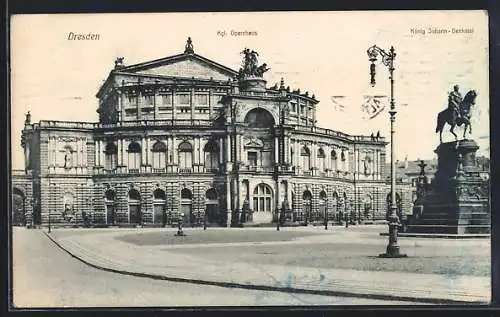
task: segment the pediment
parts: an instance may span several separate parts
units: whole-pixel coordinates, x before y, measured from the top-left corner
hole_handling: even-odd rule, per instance
[[[204,79],[211,79],[219,81],[226,81],[233,78],[237,73],[236,71],[205,58],[195,54],[182,54],[154,61],[125,67],[120,71],[145,75],[154,75],[172,77],[176,77]]]
[[[248,137],[250,138],[245,138],[245,141],[244,146],[247,147],[253,147],[260,148],[264,146],[264,144],[262,140],[258,138],[254,137]]]

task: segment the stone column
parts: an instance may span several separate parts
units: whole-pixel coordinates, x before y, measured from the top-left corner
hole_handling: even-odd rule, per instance
[[[151,147],[151,142],[150,137],[146,137],[145,140],[146,143],[145,154],[146,165],[151,166]]]
[[[232,207],[231,200],[232,202],[231,187],[231,180],[228,176],[226,183],[227,183],[226,188],[226,205],[227,217],[227,221],[226,225],[229,227],[231,225],[232,217],[232,210],[231,205]]]
[[[308,108],[306,103],[304,103],[304,113],[305,125],[308,126]]]
[[[142,136],[141,139],[141,157],[140,164],[141,166],[146,164],[146,150],[147,152],[146,146],[147,148],[146,140],[144,136]]]
[[[225,162],[224,153],[224,139],[222,136],[219,140],[219,163],[221,163],[221,164]]]
[[[172,115],[172,120],[175,121],[177,116],[175,104],[175,91],[176,90],[172,89],[171,94],[171,99]]]
[[[142,107],[142,92],[140,88],[141,87],[138,87],[137,92],[137,120],[141,120],[142,119],[142,115],[141,111]]]
[[[100,145],[99,153],[100,159],[100,166],[103,166],[105,161],[104,152],[105,147],[104,146],[104,141],[102,140],[99,141]]]
[[[155,121],[159,116],[158,111],[158,103],[160,98],[159,97],[159,92],[158,94],[159,89],[160,88],[156,87],[154,89],[153,103],[154,107],[154,112],[153,117]]]
[[[208,102],[209,104],[209,118],[212,118],[213,109],[212,94],[212,89],[210,89],[209,92]]]
[[[243,139],[243,135],[238,135],[238,141],[239,145],[238,149],[239,149],[238,157],[238,161],[242,162],[245,161],[244,154],[244,148]]]
[[[123,147],[123,141],[122,139],[118,139],[117,142],[117,166],[122,166],[123,164],[123,159],[122,155]]]
[[[194,118],[195,106],[195,102],[194,98],[195,98],[194,88],[193,88],[191,89],[190,90],[190,109],[191,107],[190,116],[191,120],[195,119]]]
[[[173,163],[174,165],[178,165],[177,145],[178,145],[177,139],[176,137],[172,137],[172,155]]]
[[[94,155],[95,167],[100,166],[99,149],[99,142],[98,140],[94,140]]]
[[[296,99],[298,119],[298,123],[296,124],[301,125],[302,125],[302,118],[301,107],[299,99]]]
[[[355,179],[359,179],[359,149],[356,148],[354,152],[354,167]]]
[[[301,158],[300,154],[301,148],[300,142],[299,144],[298,140],[295,140],[295,148],[296,162],[296,166],[299,167],[299,170],[302,170],[302,163],[300,159]]]
[[[312,114],[313,126],[315,126],[316,117],[315,104],[314,106],[311,102]]]
[[[345,159],[346,157],[345,166],[345,170],[348,171],[349,171],[350,165],[349,166],[350,154],[349,149],[346,149],[345,152]]]
[[[279,162],[279,137],[275,137],[274,142],[274,160],[275,162]]]
[[[123,96],[121,89],[118,89],[117,92],[117,99],[118,103],[117,107],[118,117],[118,121],[121,122],[124,116],[123,115],[123,105],[122,94]]]

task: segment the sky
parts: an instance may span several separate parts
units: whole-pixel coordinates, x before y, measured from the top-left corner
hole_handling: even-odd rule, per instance
[[[390,90],[388,69],[379,60],[376,64],[376,85],[371,87],[367,50],[372,44],[388,51],[392,44],[395,49],[394,94],[397,112],[396,116],[394,145],[396,158],[400,160],[431,159],[435,157],[434,150],[439,143],[439,135],[434,133],[437,114],[447,107],[447,95],[457,83],[463,95],[472,88],[479,94],[472,112],[472,136],[480,146],[478,154],[489,156],[488,17],[485,11],[384,11],[352,12],[271,12],[249,13],[165,13],[13,15],[11,22],[10,46],[11,60],[11,88],[12,168],[23,169],[24,164],[20,138],[26,111],[31,111],[32,121],[49,120],[97,122],[97,100],[95,95],[113,67],[115,58],[123,55],[125,65],[134,64],[182,53],[188,36],[192,37],[195,53],[238,71],[242,60],[241,51],[247,47],[259,52],[259,63],[266,63],[270,69],[264,76],[270,87],[284,78],[285,85],[312,94],[320,101],[317,107],[317,126],[353,134],[374,134],[378,131],[389,139],[388,97],[381,100],[386,110],[369,120],[361,110],[365,95],[389,95]],[[67,40],[70,32],[77,34],[99,34],[99,40]],[[237,36],[231,35],[231,31],[250,31],[258,35]],[[331,96],[341,96],[342,108],[336,106]],[[429,33],[429,29],[448,29],[450,33]],[[470,29],[471,33],[451,33],[452,29]],[[444,131],[443,141],[452,141],[454,136]],[[417,33],[414,29],[425,30],[425,34]]]

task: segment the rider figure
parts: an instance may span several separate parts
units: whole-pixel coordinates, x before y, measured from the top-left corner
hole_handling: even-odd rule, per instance
[[[453,112],[454,118],[455,118],[459,117],[460,113],[459,108],[460,104],[462,101],[462,96],[460,92],[459,91],[459,86],[455,85],[452,92],[450,92],[448,100],[448,106]]]

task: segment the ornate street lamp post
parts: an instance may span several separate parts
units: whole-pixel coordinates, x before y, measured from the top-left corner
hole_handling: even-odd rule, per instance
[[[51,209],[49,206],[48,211],[48,233],[51,233]],[[35,205],[36,203],[36,197],[35,199]]]
[[[390,208],[388,217],[389,225],[389,240],[385,254],[379,255],[382,257],[395,258],[402,257],[406,257],[406,254],[400,253],[400,248],[397,242],[398,230],[400,223],[397,212],[395,189],[395,168],[394,137],[395,133],[394,126],[396,112],[395,108],[394,93],[394,78],[393,74],[394,70],[394,61],[396,54],[393,46],[391,46],[389,53],[375,45],[366,50],[371,63],[370,67],[371,85],[375,87],[375,62],[379,53],[382,58],[382,63],[388,67],[390,75],[390,113],[391,158],[391,195]]]
[[[328,210],[327,206],[325,206],[324,213],[324,220],[325,230],[328,230],[328,215],[327,208]]]
[[[206,224],[207,222],[207,213],[205,209],[203,224],[203,230],[206,230],[207,228]]]

